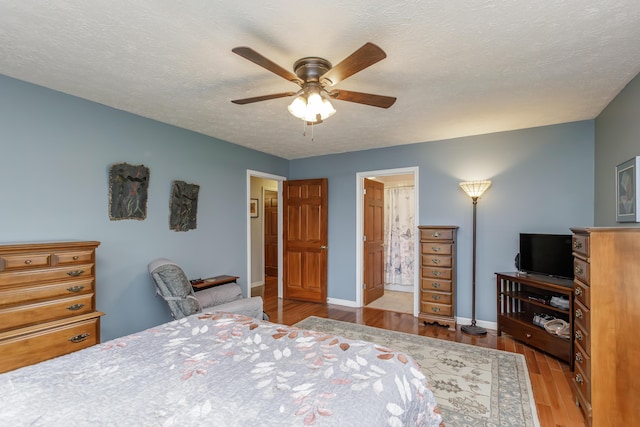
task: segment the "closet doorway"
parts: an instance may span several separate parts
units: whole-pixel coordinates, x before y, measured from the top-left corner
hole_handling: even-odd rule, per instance
[[[417,168],[404,168],[391,170],[371,171],[358,174],[358,214],[357,234],[358,243],[357,258],[360,269],[357,268],[357,302],[362,306],[418,315],[418,252],[416,235],[418,214]],[[376,196],[372,198],[370,194],[374,189]],[[371,250],[373,245],[379,250]]]

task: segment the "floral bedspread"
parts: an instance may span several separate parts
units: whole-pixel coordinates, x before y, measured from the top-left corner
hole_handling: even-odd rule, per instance
[[[374,344],[257,320],[233,314],[198,314],[108,342],[55,359],[0,375],[0,426],[77,426],[100,425],[125,426],[273,426],[304,425],[379,426],[439,426],[441,422],[434,397],[421,371],[409,356]]]

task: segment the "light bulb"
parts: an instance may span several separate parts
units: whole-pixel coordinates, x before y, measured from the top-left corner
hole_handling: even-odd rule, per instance
[[[307,104],[305,100],[302,96],[297,96],[294,100],[288,107],[289,112],[296,117],[300,119],[304,119],[306,114]]]

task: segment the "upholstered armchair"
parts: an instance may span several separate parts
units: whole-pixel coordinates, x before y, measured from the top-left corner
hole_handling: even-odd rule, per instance
[[[263,301],[261,297],[243,298],[239,285],[235,283],[229,283],[194,292],[190,282],[181,267],[171,260],[164,258],[158,258],[148,264],[148,270],[156,286],[156,291],[166,302],[174,319],[179,319],[205,310],[210,311],[219,311],[240,314],[259,319],[268,318],[263,311]]]

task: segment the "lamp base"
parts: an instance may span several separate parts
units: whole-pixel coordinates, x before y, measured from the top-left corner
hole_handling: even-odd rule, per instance
[[[464,325],[461,327],[461,331],[468,334],[473,335],[485,335],[488,331],[484,328],[473,324],[471,325]]]

